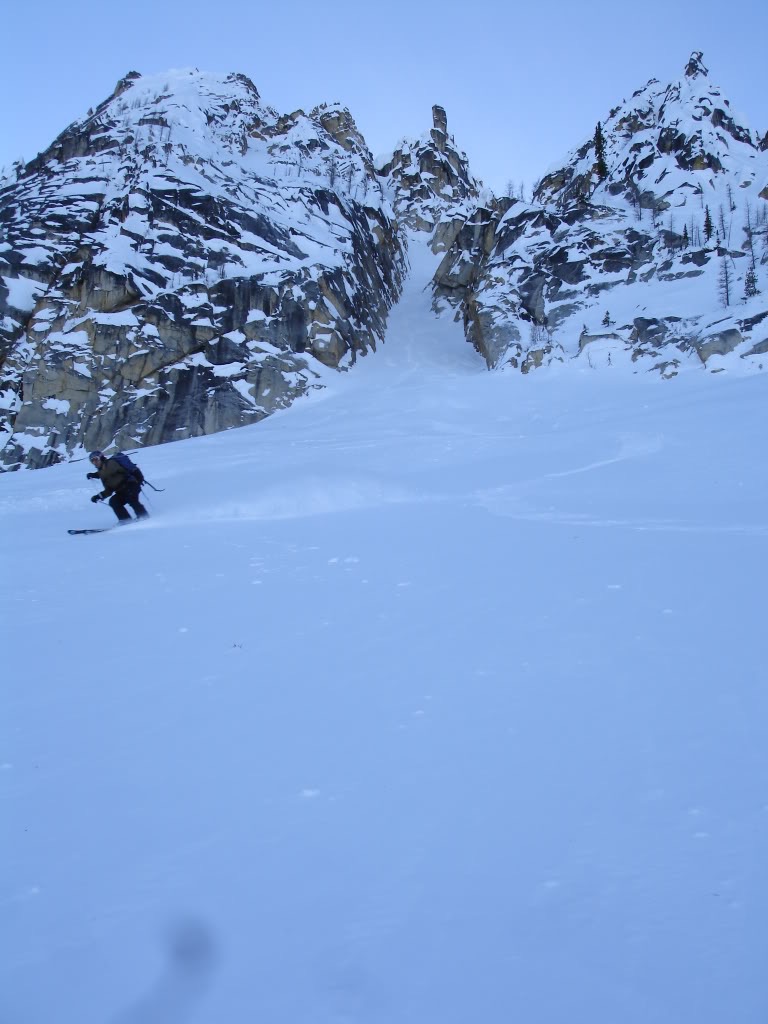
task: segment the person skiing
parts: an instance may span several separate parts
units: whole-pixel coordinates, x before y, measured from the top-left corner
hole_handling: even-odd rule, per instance
[[[139,499],[143,477],[137,467],[134,471],[128,470],[116,457],[106,457],[103,452],[96,450],[89,455],[89,459],[96,471],[87,473],[87,479],[100,479],[105,489],[91,498],[92,502],[96,503],[107,498],[120,523],[131,522],[132,518],[125,506],[130,506],[138,519],[148,518],[148,512]]]

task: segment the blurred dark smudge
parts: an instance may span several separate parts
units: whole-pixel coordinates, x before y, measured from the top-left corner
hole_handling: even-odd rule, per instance
[[[212,931],[203,921],[186,919],[175,923],[169,928],[166,940],[167,961],[165,970],[149,991],[130,1006],[112,1018],[111,1024],[185,1024],[208,988],[217,962],[216,946]]]

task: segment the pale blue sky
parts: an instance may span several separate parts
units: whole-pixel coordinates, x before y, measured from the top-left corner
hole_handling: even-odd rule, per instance
[[[151,73],[176,68],[242,72],[252,78],[264,101],[283,112],[337,99],[349,107],[375,156],[392,150],[402,136],[418,136],[431,126],[431,105],[438,102],[447,109],[449,130],[467,153],[473,173],[499,192],[509,180],[531,182],[592,133],[596,121],[653,76],[665,82],[680,75],[692,50],[701,49],[713,80],[754,128],[768,132],[765,62],[768,5],[761,0],[744,0],[738,6],[703,0],[691,7],[675,0],[649,0],[633,6],[599,0],[584,4],[556,2],[521,5],[483,0],[465,3],[393,0],[385,5],[366,5],[357,0],[304,0],[266,5],[238,0],[195,7],[186,0],[134,0],[117,8],[84,0],[17,2],[2,14],[3,57],[0,72],[0,166],[31,158],[64,128],[110,94],[118,79],[130,70]]]

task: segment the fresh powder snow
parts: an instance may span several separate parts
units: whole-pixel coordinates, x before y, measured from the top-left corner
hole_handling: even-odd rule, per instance
[[[0,756],[3,829],[0,880],[0,1020],[5,1024],[238,1024],[408,1024],[524,1021],[528,1024],[762,1024],[768,1017],[768,765],[764,637],[768,490],[764,454],[768,376],[684,369],[672,382],[616,363],[597,371],[581,360],[531,373],[489,373],[451,319],[431,316],[428,282],[437,260],[412,239],[412,272],[383,346],[314,394],[255,426],[144,450],[134,457],[163,494],[145,490],[149,522],[93,536],[69,537],[66,529],[113,525],[110,509],[92,505],[87,461],[1,477],[4,646]]]

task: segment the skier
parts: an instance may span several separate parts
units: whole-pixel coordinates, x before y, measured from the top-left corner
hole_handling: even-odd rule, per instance
[[[115,457],[106,457],[103,452],[96,450],[88,456],[96,471],[87,474],[87,479],[100,479],[104,485],[104,490],[90,498],[95,503],[107,498],[120,523],[131,522],[132,518],[126,509],[126,505],[130,506],[138,519],[148,518],[148,512],[139,500],[143,476],[137,466],[131,471]],[[130,460],[121,457],[131,465]]]

